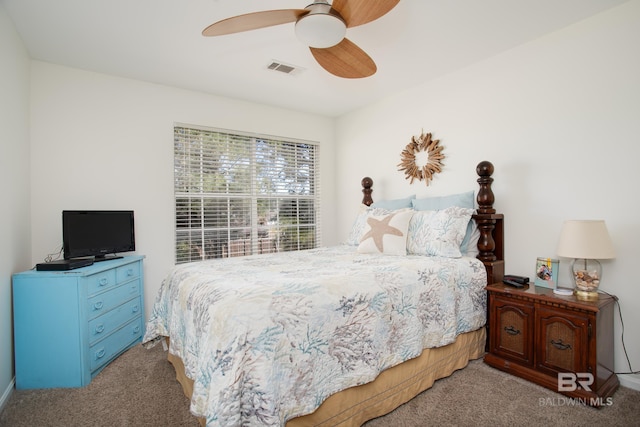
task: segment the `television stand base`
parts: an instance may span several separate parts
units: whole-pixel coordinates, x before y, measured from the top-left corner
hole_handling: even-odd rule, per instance
[[[95,257],[93,262],[99,262],[112,260],[119,259],[123,258],[123,256],[114,255],[110,256]]]

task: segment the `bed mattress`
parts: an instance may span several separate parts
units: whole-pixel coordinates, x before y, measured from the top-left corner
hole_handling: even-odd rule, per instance
[[[169,352],[184,364],[184,373],[194,383],[190,411],[206,420],[206,425],[283,425],[289,420],[313,412],[331,396],[342,390],[371,382],[385,370],[421,355],[424,349],[445,347],[455,342],[459,335],[480,329],[486,321],[486,269],[476,258],[449,258],[360,254],[351,246],[344,246],[203,262],[177,266],[164,281],[150,317],[143,342],[151,345],[162,337],[171,337]]]

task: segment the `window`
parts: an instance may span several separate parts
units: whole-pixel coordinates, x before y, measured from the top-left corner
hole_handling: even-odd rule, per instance
[[[175,126],[174,131],[174,180],[176,223],[176,262],[181,263],[207,259],[316,248],[319,244],[319,230],[318,145],[310,142],[288,140],[210,129]]]

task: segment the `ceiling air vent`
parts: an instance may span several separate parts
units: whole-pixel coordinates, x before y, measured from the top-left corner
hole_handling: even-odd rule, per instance
[[[291,75],[295,75],[300,73],[300,72],[304,71],[304,68],[289,64],[286,64],[279,61],[272,61],[268,64],[267,69],[278,72]]]

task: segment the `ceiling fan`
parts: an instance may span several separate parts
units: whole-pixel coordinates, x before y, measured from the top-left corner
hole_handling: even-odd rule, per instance
[[[341,78],[363,78],[373,75],[377,69],[376,64],[363,50],[345,37],[346,29],[368,23],[386,14],[396,6],[400,0],[334,0],[331,5],[326,0],[317,0],[303,9],[270,10],[245,14],[221,20],[212,24],[203,30],[203,36],[217,36],[247,31],[291,22],[295,22],[295,33],[299,40],[306,44],[317,62],[328,72]]]

